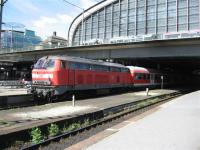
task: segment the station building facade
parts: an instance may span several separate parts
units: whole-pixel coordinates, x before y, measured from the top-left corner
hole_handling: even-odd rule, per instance
[[[39,36],[36,36],[35,31],[30,30],[26,29],[24,31],[20,30],[14,30],[16,29],[8,30],[10,29],[5,29],[0,32],[2,32],[1,37],[2,35],[1,40],[1,48],[21,48],[25,47],[32,46],[39,44],[42,40]]]
[[[200,37],[200,0],[106,0],[97,4],[86,10],[74,19],[69,29],[68,35],[69,43],[72,46],[87,45],[108,43],[131,42],[136,42],[148,40],[161,40],[177,38],[189,38]]]

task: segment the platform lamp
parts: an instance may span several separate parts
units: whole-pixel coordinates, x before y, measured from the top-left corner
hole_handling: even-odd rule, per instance
[[[1,38],[2,24],[2,18],[3,8],[4,4],[9,0],[0,0],[0,49],[2,45]]]

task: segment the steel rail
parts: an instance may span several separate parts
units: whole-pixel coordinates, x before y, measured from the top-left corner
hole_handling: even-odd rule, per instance
[[[88,130],[97,126],[111,121],[126,115],[131,113],[144,110],[144,112],[150,109],[155,106],[156,107],[158,103],[160,105],[167,101],[171,100],[184,94],[185,94],[185,92],[181,93],[182,92],[176,92],[174,93],[173,93],[161,95],[157,97],[153,97],[153,98],[158,98],[162,98],[158,101],[153,103],[151,103],[145,106],[143,106],[139,108],[132,107],[130,110],[130,108],[113,115],[108,116],[99,120],[98,120],[94,123],[85,127],[82,127],[78,129],[68,132],[62,134],[51,138],[37,144],[32,145],[27,147],[22,148],[21,150],[34,150],[40,148],[40,147],[49,145],[52,142],[58,142],[60,139],[75,135],[86,130]],[[147,101],[148,99],[144,99],[139,102],[136,103],[135,106],[139,103],[142,102],[140,103]],[[171,96],[169,97],[165,98],[167,97],[165,96]],[[148,98],[151,99],[153,99],[152,98]]]

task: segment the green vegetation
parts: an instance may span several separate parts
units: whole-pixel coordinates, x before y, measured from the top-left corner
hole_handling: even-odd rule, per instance
[[[54,124],[51,124],[49,128],[48,126],[48,132],[50,137],[58,135],[60,133],[58,125]]]
[[[79,121],[78,123],[75,123],[65,126],[64,125],[63,132],[68,132],[81,128],[81,124]],[[88,122],[84,122],[84,124],[82,125],[88,124],[89,120]]]
[[[147,106],[151,104],[153,104],[160,101],[160,99],[158,98],[153,98],[155,99],[151,99],[144,101],[143,101],[137,104],[136,107],[139,108]]]
[[[1,121],[0,119],[0,127],[8,127],[17,123],[10,121]]]
[[[0,119],[0,125],[5,125],[10,123],[3,121],[1,121]]]
[[[70,124],[67,123],[63,128],[61,132],[57,124],[51,124],[48,128],[48,137],[56,136],[62,132],[64,133],[73,131],[81,128],[82,127],[86,127],[95,122],[91,121],[89,120],[91,119],[87,118],[85,120],[81,122],[77,122]],[[31,141],[36,144],[44,140],[45,136],[43,135],[42,134],[40,129],[36,127],[37,128],[33,128],[31,132],[31,136],[32,140]],[[160,99],[158,98],[151,98],[151,99],[143,101],[140,102],[135,105],[128,108],[126,109],[135,109],[147,106],[156,102],[160,101]],[[0,121],[0,125],[3,124],[7,123],[6,122]],[[115,113],[111,112],[110,113],[109,115],[113,115]]]
[[[35,144],[42,142],[44,140],[44,136],[43,136],[41,131],[40,128],[36,127],[32,129],[31,134],[31,142]]]
[[[74,123],[72,124],[68,127],[68,131],[72,131],[80,128],[81,126],[81,124],[79,123]]]
[[[91,124],[90,120],[88,119],[89,118],[85,119],[83,125],[82,123],[82,127],[85,127]]]

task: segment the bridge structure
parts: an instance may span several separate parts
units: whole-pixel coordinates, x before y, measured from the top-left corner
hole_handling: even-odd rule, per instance
[[[84,46],[66,47],[49,49],[37,50],[28,50],[24,49],[23,51],[19,52],[11,52],[0,54],[0,60],[8,62],[30,62],[35,63],[40,57],[50,55],[65,55],[81,57],[93,59],[113,60],[115,62],[128,63],[128,66],[132,61],[133,63],[142,62],[145,66],[145,63],[149,64],[153,63],[160,64],[164,64],[168,66],[175,67],[180,67],[185,68],[185,66],[192,68],[199,69],[200,67],[200,38],[195,38],[191,39],[179,39],[167,40],[145,41],[141,42],[109,44],[93,45]]]
[[[148,0],[104,0],[96,4],[85,10],[74,19],[69,27],[68,36],[68,47],[51,47],[40,45],[34,47],[24,48],[20,50],[12,50],[14,49],[5,50],[1,49],[0,54],[0,61],[14,62],[18,62],[22,64],[25,62],[33,63],[43,56],[50,55],[67,55],[95,59],[100,59],[117,62],[127,65],[137,65],[147,67],[177,69],[183,70],[186,69],[191,72],[195,70],[200,70],[200,8],[200,0]]]

